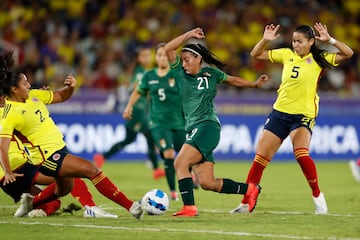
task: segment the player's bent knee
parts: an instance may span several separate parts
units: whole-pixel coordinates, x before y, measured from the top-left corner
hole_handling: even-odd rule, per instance
[[[213,181],[202,181],[198,179],[199,184],[203,190],[213,190],[215,187],[215,182]]]

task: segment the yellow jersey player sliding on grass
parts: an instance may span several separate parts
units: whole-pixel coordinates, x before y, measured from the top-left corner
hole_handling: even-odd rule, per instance
[[[46,176],[40,173],[38,164],[35,159],[32,159],[27,150],[21,141],[26,139],[18,132],[16,130],[11,139],[8,155],[9,155],[10,165],[11,170],[19,175],[16,181],[9,184],[4,185],[3,182],[5,174],[2,167],[0,167],[0,186],[6,194],[12,197],[15,203],[19,202],[21,199],[25,199],[23,194],[29,194],[36,195],[42,190],[34,184],[43,185],[50,185],[45,191],[53,190],[55,185],[54,182],[54,178]],[[85,206],[84,217],[97,217],[116,218],[118,215],[111,214],[96,206],[92,196],[83,180],[79,178],[74,178],[74,187],[71,192],[72,196],[80,202],[84,208]],[[59,199],[37,206],[32,204],[33,210],[28,213],[28,216],[33,217],[44,217],[52,214],[59,209],[61,203]],[[13,52],[5,52],[3,56],[2,56],[7,64],[6,65],[7,69],[4,70],[12,69],[14,64],[12,60]],[[82,208],[74,204],[71,204],[62,210],[70,212],[74,210],[79,210]],[[21,204],[20,208],[14,214],[15,217],[21,217],[27,212],[22,209],[25,205]],[[4,96],[0,96],[0,116],[3,115],[5,100]]]
[[[26,138],[26,146],[29,150],[31,155],[34,159],[39,159],[41,166],[40,171],[45,175],[54,177],[55,181],[55,185],[54,189],[35,197],[32,202],[36,202],[40,205],[66,195],[73,189],[73,178],[77,177],[90,179],[94,186],[100,193],[126,209],[136,218],[139,220],[143,212],[139,203],[131,200],[113,184],[105,174],[89,161],[71,154],[67,150],[62,134],[51,118],[45,104],[57,103],[65,101],[72,96],[76,85],[76,80],[72,75],[68,75],[64,81],[65,87],[56,91],[40,90],[30,90],[30,84],[24,74],[15,70],[12,71],[7,68],[8,63],[4,57],[0,63],[0,92],[7,97],[5,102],[4,111],[1,121],[0,138],[0,161],[5,173],[3,184],[6,185],[15,182],[19,174],[13,172],[10,166],[9,154],[9,148],[13,132],[17,131]],[[25,209],[31,211],[31,207]]]

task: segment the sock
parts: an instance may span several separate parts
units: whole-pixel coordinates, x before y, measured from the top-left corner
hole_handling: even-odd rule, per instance
[[[55,191],[56,183],[51,183],[51,184],[47,186],[47,187],[34,197],[33,202],[33,209],[35,209],[44,204],[58,199],[59,198],[55,193]]]
[[[167,183],[169,187],[170,191],[174,191],[176,190],[175,181],[175,172],[174,163],[174,159],[170,158],[166,158],[168,159],[164,159],[164,163],[165,173],[167,181]]]
[[[103,153],[104,158],[107,159],[116,153],[121,150],[127,145],[131,143],[136,139],[137,134],[138,133],[133,130],[126,127],[125,139],[120,142],[117,143],[112,146],[107,152]]]
[[[103,172],[99,172],[98,174],[94,176],[91,180],[94,185],[99,192],[106,197],[122,206],[126,209],[129,210],[133,202],[126,197],[125,194],[120,191],[110,180]]]
[[[320,190],[318,184],[318,180],[316,168],[315,164],[313,160],[309,155],[308,149],[306,148],[299,148],[294,150],[294,153],[297,160],[300,165],[303,172],[312,190],[312,194],[314,197],[318,197],[320,193]]]
[[[153,170],[157,169],[159,166],[158,162],[158,158],[156,149],[154,140],[150,131],[148,130],[149,131],[144,131],[143,133],[146,139],[147,143],[148,155],[147,153],[149,160],[150,160],[152,164]]]
[[[124,145],[123,146],[123,142],[119,142],[119,143],[114,144],[107,152],[103,153],[104,158],[107,159],[119,151],[123,149]]]
[[[71,195],[80,202],[82,206],[94,206],[96,205],[94,201],[93,202],[93,197],[89,191],[87,186],[83,179],[79,178],[74,178],[74,185],[72,191],[71,190]]]
[[[246,183],[250,183],[259,184],[264,170],[271,160],[267,159],[266,158],[261,156],[258,154],[256,154],[251,168],[249,171]]]
[[[47,216],[49,216],[56,212],[60,207],[61,205],[61,201],[59,199],[55,199],[57,200],[54,200],[50,202],[43,204],[37,207],[37,209],[41,209],[45,211]]]
[[[195,203],[193,191],[193,182],[191,176],[190,178],[186,178],[179,180],[178,181],[179,189],[182,199],[184,205],[195,205]]]
[[[157,169],[159,167],[157,154],[155,150],[156,149],[148,148],[148,157],[150,160],[152,164],[153,170]]]
[[[220,192],[220,193],[233,194],[246,194],[248,186],[248,184],[243,183],[239,183],[234,181],[230,179],[223,179],[223,186]]]

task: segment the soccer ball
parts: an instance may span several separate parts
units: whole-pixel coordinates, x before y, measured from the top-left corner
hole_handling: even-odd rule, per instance
[[[150,215],[160,215],[164,213],[168,210],[169,206],[169,199],[166,193],[159,189],[153,189],[149,191],[148,191],[143,197],[141,201],[142,208]]]

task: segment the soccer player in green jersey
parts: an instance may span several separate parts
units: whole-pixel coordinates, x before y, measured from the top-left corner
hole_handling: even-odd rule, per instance
[[[181,104],[180,85],[180,79],[170,67],[165,49],[165,44],[160,44],[156,49],[156,55],[155,55],[157,67],[145,73],[139,84],[138,88],[133,91],[131,96],[122,116],[126,119],[131,119],[133,115],[133,108],[142,97],[149,95],[150,103],[150,128],[156,144],[162,155],[164,160],[164,165],[167,182],[171,193],[171,199],[178,200],[175,183],[175,171],[174,166],[175,152],[178,152],[185,140],[185,133],[184,128],[185,122]]]
[[[42,90],[30,90],[30,84],[27,80],[26,75],[16,70],[11,71],[7,69],[7,62],[2,56],[0,59],[0,92],[8,97],[5,102],[4,111],[1,119],[0,140],[0,162],[4,171],[3,185],[11,184],[16,181],[19,174],[13,172],[10,166],[9,154],[9,147],[14,131],[18,131],[25,139],[24,144],[30,152],[31,159],[39,161],[41,166],[39,171],[45,175],[54,177],[56,185],[52,191],[48,191],[36,196],[33,201],[25,201],[23,202],[40,204],[56,199],[69,193],[73,187],[73,178],[77,177],[90,179],[97,190],[103,195],[125,208],[135,217],[140,219],[143,212],[140,203],[131,200],[115,186],[107,176],[93,164],[89,161],[71,154],[68,151],[61,132],[53,121],[45,104],[57,103],[62,102],[70,98],[75,90],[76,80],[72,75],[68,75],[64,81],[65,87],[56,91]],[[33,206],[27,206],[23,208],[29,212]]]
[[[331,37],[328,32],[326,25],[317,22],[314,27],[320,36],[316,36],[312,27],[307,25],[303,25],[296,28],[292,36],[292,49],[288,48],[284,48],[268,50],[266,45],[271,41],[278,39],[280,35],[278,33],[280,26],[271,24],[266,26],[263,37],[255,46],[251,52],[251,56],[260,60],[270,60],[271,62],[283,64],[282,78],[277,98],[273,106],[273,110],[268,117],[265,123],[264,130],[261,135],[257,144],[256,151],[252,166],[249,171],[247,181],[249,183],[259,184],[263,172],[281,145],[284,139],[289,135],[293,146],[293,151],[296,159],[299,164],[312,191],[312,196],[315,206],[315,214],[326,214],[328,210],[324,195],[320,190],[318,183],[318,178],[315,164],[309,153],[309,147],[312,134],[312,130],[318,113],[319,103],[319,98],[317,94],[317,87],[320,77],[324,70],[337,65],[353,55],[353,51],[344,43]],[[315,40],[334,45],[339,51],[335,53],[331,53],[320,49],[316,44]],[[248,212],[247,209],[248,200],[246,195],[239,206],[232,211],[234,212]]]
[[[141,96],[133,107],[133,117],[125,122],[126,133],[125,134],[125,139],[115,144],[107,151],[102,154],[96,153],[93,157],[95,163],[98,168],[101,168],[106,159],[112,156],[116,153],[121,150],[127,145],[135,141],[138,132],[141,132],[145,137],[147,142],[148,152],[148,156],[151,162],[153,170],[153,178],[157,179],[164,176],[164,170],[159,167],[157,154],[154,141],[150,129],[149,125],[148,110],[148,101],[146,96]],[[137,88],[138,84],[147,70],[151,68],[152,64],[151,49],[144,47],[138,49],[136,58],[137,62],[131,79],[129,89],[132,90]]]
[[[185,119],[185,130],[187,133],[186,140],[176,158],[174,163],[178,181],[179,189],[184,206],[181,210],[173,214],[172,216],[189,217],[198,215],[198,210],[194,199],[192,178],[189,169],[191,167],[201,187],[206,190],[211,190],[219,193],[236,194],[244,194],[252,201],[248,211],[254,210],[260,189],[259,185],[236,182],[230,179],[222,178],[215,178],[214,173],[214,162],[213,151],[218,144],[220,136],[220,123],[215,110],[214,101],[217,91],[217,84],[225,82],[238,87],[258,87],[265,83],[268,79],[267,75],[262,75],[254,82],[249,81],[239,77],[229,75],[218,69],[224,66],[207,48],[200,44],[186,44],[181,50],[180,58],[175,50],[191,38],[201,39],[205,38],[204,31],[200,28],[195,28],[175,38],[166,44],[165,47],[171,66],[182,79],[181,83],[182,103]]]

